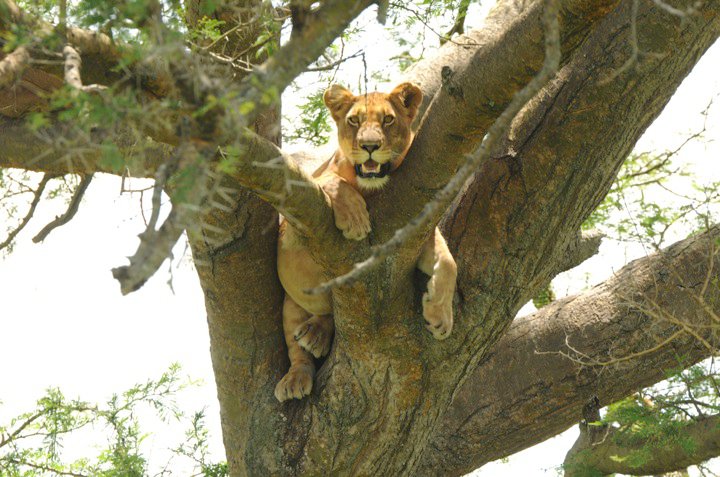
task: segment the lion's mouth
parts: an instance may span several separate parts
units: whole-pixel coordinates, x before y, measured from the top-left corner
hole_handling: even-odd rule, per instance
[[[364,163],[355,165],[355,171],[357,176],[363,178],[381,178],[385,177],[388,173],[390,169],[390,161],[383,164],[381,164],[371,159],[367,159]]]

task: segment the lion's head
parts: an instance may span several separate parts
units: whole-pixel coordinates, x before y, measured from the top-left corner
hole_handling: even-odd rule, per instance
[[[350,90],[338,85],[333,85],[324,94],[324,101],[337,125],[339,146],[344,156],[351,162],[354,167],[358,185],[365,189],[376,189],[384,186],[389,179],[388,174],[396,169],[403,160],[412,141],[411,124],[417,113],[422,99],[422,92],[416,85],[406,82],[397,86],[388,94],[375,92],[365,95],[355,96]]]

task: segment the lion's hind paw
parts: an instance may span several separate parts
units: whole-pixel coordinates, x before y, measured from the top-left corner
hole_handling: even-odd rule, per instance
[[[296,366],[291,366],[288,372],[280,381],[276,386],[275,391],[275,397],[281,402],[291,399],[300,399],[310,394],[313,385],[314,369],[313,365],[300,365]]]

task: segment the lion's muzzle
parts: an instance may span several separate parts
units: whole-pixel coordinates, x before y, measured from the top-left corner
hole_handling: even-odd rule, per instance
[[[356,174],[358,177],[366,179],[373,178],[383,178],[389,173],[391,165],[390,162],[380,164],[370,158],[361,164],[357,164],[354,166]]]

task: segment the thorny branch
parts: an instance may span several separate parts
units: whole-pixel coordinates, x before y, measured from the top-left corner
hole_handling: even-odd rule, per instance
[[[178,169],[197,170],[189,184],[175,185],[180,190],[175,193],[175,200],[167,217],[159,229],[155,229],[159,212],[159,191],[161,186],[156,188],[153,195],[153,215],[145,231],[140,234],[141,241],[135,254],[129,258],[130,264],[112,269],[113,276],[120,282],[122,294],[127,294],[137,290],[153,275],[171,254],[173,246],[178,241],[184,230],[192,225],[202,203],[210,190],[210,175],[206,169],[211,151],[207,148],[199,152],[189,140],[177,148]],[[159,171],[158,183],[163,184],[167,176],[165,168],[161,167]]]
[[[352,285],[366,273],[378,265],[410,238],[426,231],[430,223],[435,223],[461,190],[464,184],[487,158],[496,145],[506,134],[514,117],[522,108],[554,75],[559,65],[561,55],[559,34],[558,11],[558,0],[546,0],[543,15],[543,21],[545,32],[545,59],[542,69],[523,89],[518,92],[505,110],[490,127],[486,136],[478,148],[466,158],[465,162],[442,190],[438,193],[434,199],[426,204],[420,214],[411,220],[406,226],[397,230],[392,238],[384,244],[374,248],[369,258],[362,262],[355,264],[350,272],[328,281],[313,289],[306,290],[306,293],[315,294],[325,293],[335,287]]]

